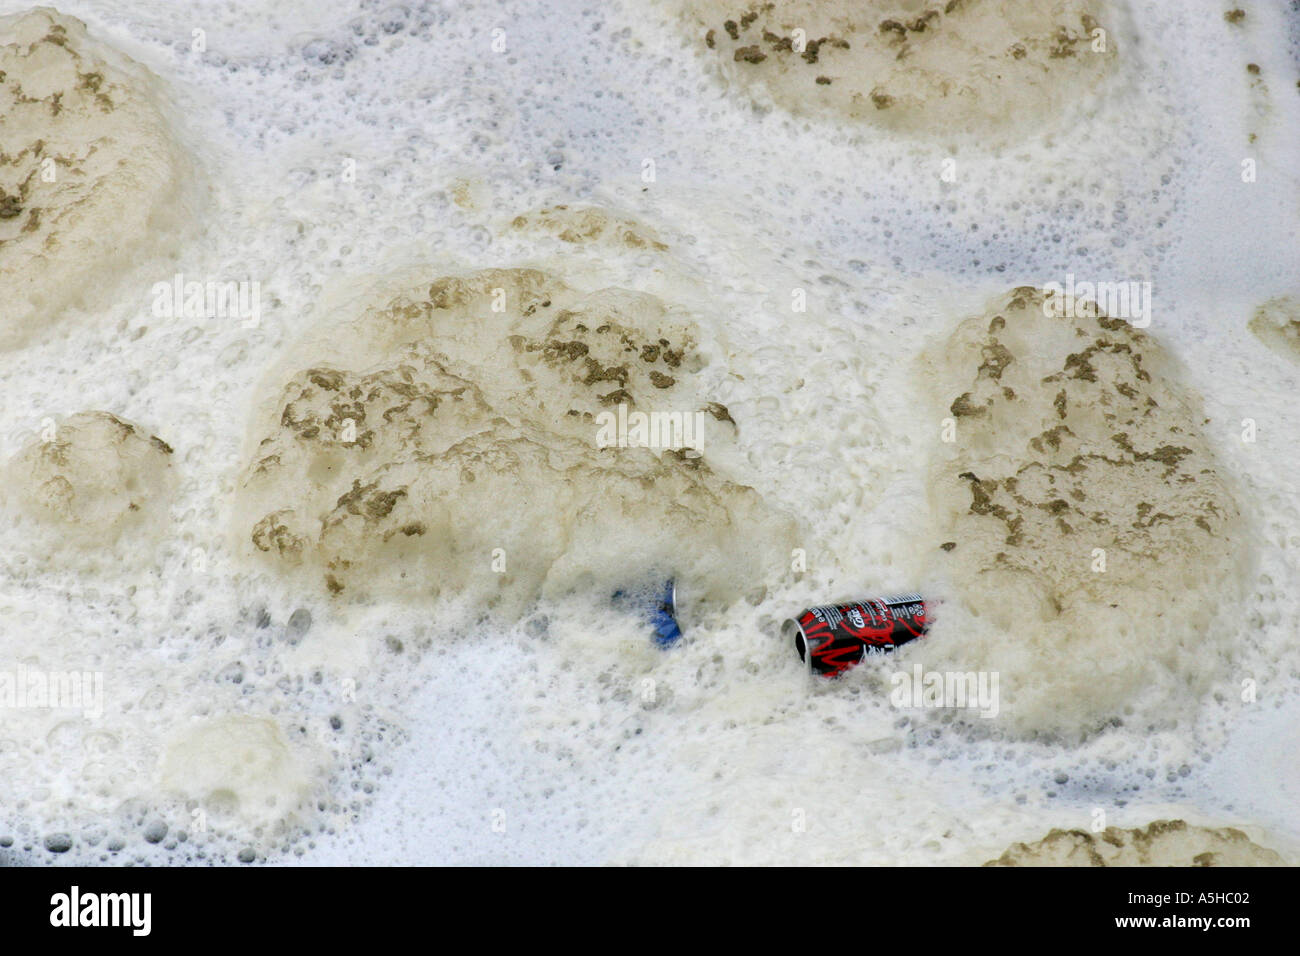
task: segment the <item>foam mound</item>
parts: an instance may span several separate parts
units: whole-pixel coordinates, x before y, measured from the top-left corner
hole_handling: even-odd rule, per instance
[[[1292,361],[1300,362],[1300,299],[1293,296],[1283,296],[1269,300],[1258,307],[1248,326],[1251,332],[1270,349]]]
[[[901,129],[932,133],[1037,127],[1096,88],[1114,60],[1114,42],[1103,23],[1109,11],[1103,0],[855,0],[749,0],[684,0],[686,15],[703,50],[717,59],[730,82],[761,91],[760,96],[794,112],[836,116]]]
[[[82,22],[45,7],[0,19],[0,207],[0,284],[5,290],[5,307],[0,312],[0,348],[16,348],[36,335],[66,307],[83,302],[86,295],[110,284],[172,216],[186,165],[156,100],[156,77],[124,56],[89,37]]]
[[[165,524],[176,482],[171,465],[172,448],[160,438],[107,411],[92,411],[75,414],[21,449],[6,466],[6,496],[31,534],[27,541],[37,547],[77,549],[90,552],[116,542],[125,533],[131,533],[133,545],[138,547],[144,535],[157,534]]]
[[[205,720],[182,732],[166,749],[160,773],[164,788],[216,818],[213,823],[236,817],[255,823],[280,823],[293,817],[308,792],[310,779],[299,757],[293,753],[279,725],[271,720],[252,716],[229,716]]]
[[[633,250],[649,249],[660,253],[668,248],[651,229],[636,221],[595,206],[558,204],[517,216],[510,225],[516,230],[541,233],[553,236],[564,242],[576,245],[585,245],[603,242]]]
[[[1246,570],[1245,528],[1227,478],[1201,428],[1204,419],[1169,355],[1153,337],[1082,302],[1064,317],[1048,316],[1042,293],[1025,286],[994,302],[987,314],[965,320],[926,365],[955,429],[955,442],[941,446],[929,478],[931,507],[938,523],[935,555],[960,600],[923,653],[963,671],[1000,671],[1004,711],[1025,729],[1080,732],[1125,715],[1144,693],[1191,702],[1204,691],[1231,649],[1231,628],[1214,625],[1215,614],[1240,598]]]
[[[1255,843],[1243,832],[1234,828],[1212,828],[1190,825],[1182,820],[1157,820],[1144,827],[1125,829],[1110,827],[1096,834],[1081,830],[1052,830],[1043,839],[1033,843],[1016,843],[997,859],[984,866],[1121,867],[1148,866],[1285,866],[1279,854]]]
[[[341,309],[343,315],[298,351],[310,359],[272,386],[276,395],[256,427],[238,514],[254,516],[243,533],[257,554],[284,570],[301,570],[336,595],[461,595],[475,604],[517,608],[540,595],[583,587],[617,588],[661,575],[689,575],[699,596],[750,594],[787,559],[793,530],[787,520],[767,509],[757,493],[715,465],[716,451],[733,444],[737,426],[726,408],[702,393],[697,375],[712,359],[691,316],[651,295],[611,287],[583,294],[541,270],[500,269],[459,277],[399,281],[389,290]],[[634,428],[646,412],[653,436]]]

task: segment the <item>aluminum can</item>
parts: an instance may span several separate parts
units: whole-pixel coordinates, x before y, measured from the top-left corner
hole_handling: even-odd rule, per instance
[[[928,606],[920,594],[913,593],[810,608],[783,623],[783,637],[791,638],[801,659],[810,670],[824,676],[836,676],[858,664],[869,654],[888,652],[901,645],[922,637],[929,629]]]

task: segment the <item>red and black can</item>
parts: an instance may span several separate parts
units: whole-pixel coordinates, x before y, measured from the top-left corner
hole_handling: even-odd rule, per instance
[[[796,650],[809,669],[825,676],[836,676],[858,664],[867,654],[886,652],[923,636],[929,628],[927,604],[919,594],[906,594],[835,605],[813,607],[802,612],[797,618],[787,620],[782,627],[782,636],[793,636]]]

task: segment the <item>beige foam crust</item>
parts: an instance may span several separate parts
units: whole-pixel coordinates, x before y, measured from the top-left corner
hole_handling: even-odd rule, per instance
[[[593,205],[557,203],[516,217],[510,222],[513,229],[553,236],[563,242],[580,246],[595,244],[609,244],[629,250],[651,250],[664,253],[669,248],[652,228],[629,217]]]
[[[181,730],[166,747],[159,771],[162,788],[184,799],[188,806],[213,816],[212,825],[237,819],[246,826],[269,825],[283,826],[298,816],[309,793],[312,779],[303,754],[292,750],[279,723],[263,716],[229,715],[199,720]]]
[[[1293,361],[1300,362],[1300,299],[1295,296],[1279,296],[1265,302],[1257,308],[1248,325],[1249,330],[1263,343],[1273,351]]]
[[[1277,852],[1254,842],[1242,830],[1230,827],[1217,828],[1192,825],[1181,819],[1154,821],[1144,827],[1128,828],[1108,827],[1098,834],[1079,829],[1053,829],[1038,842],[1014,844],[995,860],[989,861],[986,866],[1114,867],[1157,866],[1205,867],[1216,866],[1280,866],[1286,863]]]
[[[948,0],[944,2],[909,2],[905,0],[679,0],[695,48],[716,61],[729,82],[794,113],[828,116],[928,134],[988,133],[1041,127],[1076,102],[1088,100],[1112,68],[1116,52],[1109,6],[1099,0]]]
[[[692,316],[652,295],[616,288],[579,292],[553,274],[531,269],[496,269],[456,277],[436,274],[345,315],[297,352],[299,369],[276,383],[269,413],[256,423],[238,513],[249,524],[239,531],[255,553],[285,571],[302,571],[331,594],[347,597],[377,593],[429,596],[458,594],[516,609],[542,593],[563,593],[582,586],[611,589],[690,568],[698,594],[734,595],[762,588],[762,582],[788,555],[792,526],[736,477],[713,469],[709,450],[732,443],[737,425],[726,408],[699,392],[693,380],[709,359]],[[705,426],[689,448],[599,447],[598,440],[622,407],[624,412],[683,413]]]
[[[1151,693],[1175,710],[1193,704],[1231,650],[1231,628],[1214,626],[1217,614],[1230,616],[1242,597],[1249,554],[1247,529],[1229,480],[1203,430],[1204,417],[1175,364],[1157,338],[1081,303],[1082,317],[1048,317],[1041,292],[1025,286],[995,300],[983,314],[968,319],[923,362],[956,440],[938,446],[929,476],[929,497],[936,524],[933,561],[955,590],[957,607],[941,607],[939,629],[921,653],[935,667],[942,661],[1000,673],[1004,712],[1020,730],[1079,733],[1131,714],[1136,703]]]
[[[5,498],[25,547],[35,554],[78,553],[77,561],[114,560],[98,552],[124,539],[132,552],[144,555],[164,532],[176,483],[170,444],[140,426],[105,410],[78,413],[59,423],[48,420],[48,431],[21,448],[5,466]]]
[[[0,152],[0,283],[5,289],[5,307],[0,314],[0,348],[15,348],[38,334],[70,305],[91,303],[155,242],[156,235],[175,219],[189,166],[160,107],[159,81],[144,68],[91,37],[81,21],[48,8],[0,18]]]

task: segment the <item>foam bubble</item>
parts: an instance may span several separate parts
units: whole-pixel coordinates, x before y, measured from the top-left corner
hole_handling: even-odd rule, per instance
[[[557,204],[515,217],[511,224],[515,229],[539,232],[554,236],[564,242],[577,245],[596,243],[611,243],[635,250],[650,249],[661,252],[669,249],[652,230],[635,220],[596,206]]]
[[[769,2],[734,0],[688,0],[684,6],[698,45],[716,57],[726,77],[795,112],[838,116],[894,128],[940,134],[1040,129],[1070,105],[1087,98],[1107,74],[1116,52],[1109,6],[1099,0],[950,0],[946,2],[787,0]]]
[[[180,732],[166,750],[160,768],[162,786],[186,799],[193,806],[212,816],[214,825],[223,817],[242,818],[246,824],[281,824],[295,815],[310,792],[311,775],[291,748],[279,724],[263,717],[237,715],[204,720]]]
[[[14,348],[42,331],[70,305],[95,299],[178,219],[179,199],[190,170],[161,110],[158,79],[123,55],[90,37],[82,22],[45,8],[0,19],[0,107],[6,118],[0,138],[0,277],[8,299],[0,323],[0,348]]]
[[[719,469],[712,449],[732,444],[737,425],[725,406],[702,394],[695,380],[717,349],[704,344],[695,318],[651,295],[611,287],[582,294],[547,272],[514,268],[430,279],[383,294],[300,349],[311,365],[292,376],[258,430],[240,512],[255,516],[250,536],[254,549],[285,567],[305,567],[333,593],[451,594],[518,610],[541,593],[566,593],[581,587],[610,591],[658,574],[662,579],[689,571],[698,596],[746,593],[790,552],[791,523],[768,509],[753,490]]]
[[[95,551],[113,546],[124,533],[131,532],[130,548],[138,554],[147,551],[163,534],[176,481],[170,461],[174,451],[164,440],[107,411],[81,412],[56,425],[51,418],[46,424],[50,434],[38,436],[15,455],[5,468],[7,496],[20,515],[36,527],[17,528],[36,551],[81,550],[84,561],[96,558]]]
[[[1269,300],[1258,307],[1248,326],[1251,332],[1273,351],[1293,361],[1300,361],[1300,300],[1293,296],[1281,296]]]
[[[1055,828],[1038,842],[1015,844],[986,866],[1064,866],[1081,867],[1132,866],[1279,866],[1285,863],[1276,852],[1254,842],[1241,830],[1229,827],[1217,828],[1193,826],[1182,820],[1157,820],[1144,827],[1125,829],[1110,826],[1098,834],[1078,829],[1066,831]]]
[[[929,492],[938,533],[934,552],[960,597],[963,610],[937,628],[931,661],[1000,672],[1009,717],[1023,728],[1079,732],[1128,714],[1136,698],[1157,691],[1167,701],[1194,699],[1230,647],[1213,621],[1220,609],[1242,600],[1248,559],[1246,531],[1230,483],[1201,427],[1205,419],[1162,344],[1124,320],[1108,318],[1091,302],[1065,298],[1063,316],[1052,316],[1042,293],[1026,286],[994,301],[985,314],[965,320],[931,359],[937,397],[947,406],[954,439],[937,454]]]

